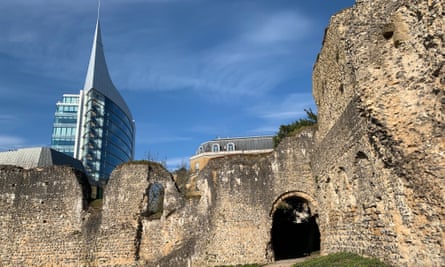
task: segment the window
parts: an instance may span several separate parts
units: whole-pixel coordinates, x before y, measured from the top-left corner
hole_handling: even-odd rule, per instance
[[[213,144],[212,147],[212,152],[219,152],[220,151],[220,147],[219,144]]]
[[[235,149],[235,144],[233,143],[229,143],[227,146],[227,151],[234,151]]]

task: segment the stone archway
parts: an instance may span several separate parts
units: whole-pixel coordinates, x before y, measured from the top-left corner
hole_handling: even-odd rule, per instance
[[[312,252],[320,250],[320,234],[317,222],[317,213],[316,204],[311,197],[304,193],[300,192],[290,192],[279,197],[274,203],[270,214],[272,218],[271,240],[271,244],[275,260],[303,257],[311,254]]]

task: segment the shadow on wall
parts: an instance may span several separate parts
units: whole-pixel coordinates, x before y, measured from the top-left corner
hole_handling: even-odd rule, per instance
[[[308,201],[299,197],[292,196],[281,201],[273,214],[273,220],[271,234],[271,242],[275,260],[279,260],[309,256],[312,252],[320,250],[320,234],[316,220],[316,215],[312,215],[310,210]]]

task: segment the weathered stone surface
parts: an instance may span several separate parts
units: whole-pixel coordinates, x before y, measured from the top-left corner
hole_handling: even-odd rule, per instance
[[[445,96],[444,1],[408,1],[358,0],[353,8],[344,10],[333,17],[325,35],[323,46],[313,70],[313,92],[318,108],[318,127],[305,129],[282,141],[273,153],[259,155],[229,156],[213,160],[193,178],[188,187],[192,193],[184,196],[179,193],[170,173],[156,163],[124,164],[114,171],[106,189],[102,210],[85,205],[89,188],[83,175],[64,167],[27,170],[14,167],[0,167],[0,264],[4,266],[39,266],[44,265],[83,266],[210,266],[273,261],[274,251],[271,246],[273,215],[285,199],[292,197],[304,200],[319,228],[322,254],[344,251],[377,257],[395,266],[442,266],[445,261],[444,227],[445,213]]]
[[[141,164],[124,164],[114,171],[104,193],[104,200],[100,232],[97,238],[97,251],[96,256],[99,260],[99,264],[114,265],[122,264],[126,265],[147,263],[159,261],[182,246],[181,242],[184,238],[184,231],[173,215],[185,204],[176,187],[171,174],[158,164],[154,163],[145,163]],[[162,203],[162,210],[156,214],[147,213],[148,203],[150,196],[150,189],[155,183],[164,190],[159,199]]]
[[[198,179],[209,188],[202,191],[209,191],[210,203],[208,211],[208,224],[201,234],[194,257],[194,266],[209,266],[241,263],[264,262],[266,254],[265,248],[270,239],[268,234],[270,227],[269,219],[270,202],[264,199],[272,200],[272,190],[270,166],[270,160],[262,155],[250,156],[229,156],[211,161],[200,174]]]
[[[82,259],[82,236],[81,232],[82,224],[81,218],[87,203],[86,198],[89,194],[89,187],[87,178],[81,173],[75,171],[68,167],[41,168],[30,170],[9,166],[0,166],[0,266],[40,266],[49,264],[68,265],[74,266],[79,264],[79,259]]]
[[[320,194],[320,208],[329,212],[320,213],[320,227],[322,231],[322,252],[327,253],[345,250],[380,257],[395,265],[422,266],[440,266],[444,261],[443,227],[445,191],[444,187],[445,167],[444,106],[440,99],[445,93],[444,85],[440,82],[445,76],[443,68],[445,60],[444,36],[443,1],[357,1],[354,8],[345,10],[332,18],[324,40],[324,45],[314,69],[314,96],[319,107],[319,130],[317,134],[316,150],[312,163],[314,175],[319,180]]]

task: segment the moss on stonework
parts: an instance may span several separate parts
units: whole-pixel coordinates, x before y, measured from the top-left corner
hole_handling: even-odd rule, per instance
[[[367,258],[351,253],[344,252],[342,253],[337,253],[308,260],[304,262],[293,265],[293,267],[348,267],[352,266],[357,267],[391,267],[388,265],[375,258]]]

